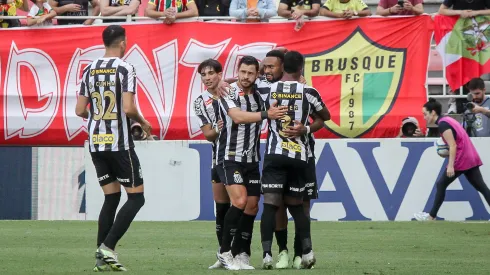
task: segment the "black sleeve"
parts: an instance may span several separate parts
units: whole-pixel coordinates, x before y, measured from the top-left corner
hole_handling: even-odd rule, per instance
[[[438,124],[438,129],[441,136],[446,130],[450,129],[452,131],[455,141],[457,137],[456,132],[453,128],[449,123],[443,121]]]
[[[452,7],[454,3],[453,4],[453,0],[444,0],[443,3],[446,7],[450,8]],[[488,3],[489,1],[490,0],[485,0],[485,2]],[[488,5],[486,4],[487,6],[488,8]]]

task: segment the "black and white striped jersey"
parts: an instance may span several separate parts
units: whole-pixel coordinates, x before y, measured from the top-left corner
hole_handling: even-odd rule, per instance
[[[88,121],[89,148],[91,152],[108,151],[123,151],[135,147],[130,132],[130,120],[123,110],[123,93],[127,92],[136,93],[136,73],[133,66],[119,58],[99,58],[86,67],[83,72],[83,77],[79,95],[90,98],[90,109]]]
[[[198,118],[199,126],[201,127],[208,124],[211,124],[213,129],[217,126],[217,122],[219,118],[219,103],[218,98],[213,96],[208,90],[204,92],[196,98],[193,105],[195,114]],[[216,150],[216,146],[217,140],[212,142],[212,168],[215,164]]]
[[[266,154],[274,154],[287,156],[291,158],[307,161],[307,157],[311,156],[308,134],[297,138],[287,138],[283,131],[289,126],[293,126],[295,119],[305,125],[309,125],[309,114],[313,112],[318,112],[325,108],[325,106],[320,95],[317,90],[310,86],[294,81],[279,81],[272,84],[264,81],[256,83],[258,91],[265,103],[267,109],[277,100],[277,106],[288,106],[288,112],[286,116],[279,120],[272,120],[268,119],[269,128],[266,147]]]
[[[228,111],[233,108],[240,108],[240,110],[248,112],[259,112],[263,110],[263,103],[258,93],[246,94],[241,90],[235,81],[231,86],[230,92],[227,96],[220,99],[221,115],[224,125],[219,137],[217,147],[217,158],[216,163],[220,164],[225,160],[247,163],[254,163],[260,161],[259,149],[260,135],[262,121],[250,124],[235,124],[232,118],[228,115]]]

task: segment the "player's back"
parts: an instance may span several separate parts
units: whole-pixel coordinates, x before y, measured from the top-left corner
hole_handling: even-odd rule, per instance
[[[86,67],[84,71],[82,83],[88,92],[87,96],[90,98],[90,109],[88,121],[89,145],[91,152],[110,151],[124,151],[134,147],[133,141],[130,132],[130,121],[123,110],[123,92],[135,92],[136,85],[135,76],[135,72],[133,66],[119,58],[115,57],[109,58],[99,58]]]

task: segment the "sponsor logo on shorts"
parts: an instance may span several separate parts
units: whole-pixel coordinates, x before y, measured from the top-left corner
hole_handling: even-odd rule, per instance
[[[313,189],[309,189],[307,190],[308,196],[311,196],[313,193]]]
[[[143,175],[142,170],[140,165],[139,170],[139,176],[141,180],[143,177]]]
[[[289,190],[295,192],[304,192],[305,188],[303,186],[302,188],[290,187]]]
[[[234,175],[234,179],[235,183],[243,183],[243,179],[241,175],[238,171],[235,171]]]
[[[249,180],[249,183],[252,184],[260,184],[260,180]]]
[[[107,173],[106,175],[102,175],[104,176],[98,178],[98,181],[102,181],[110,177],[109,176]]]
[[[100,74],[104,75],[111,74],[115,74],[116,72],[116,68],[106,68],[102,69],[91,69],[90,71],[90,75],[93,76],[96,74]]]
[[[117,178],[118,181],[122,183],[129,183],[130,181],[130,179]]]
[[[99,134],[97,135],[92,135],[92,143],[95,144],[113,144],[114,142],[114,134]]]
[[[307,188],[312,187],[314,187],[314,182],[310,182],[312,183],[306,183],[305,187]]]
[[[283,188],[283,184],[262,184],[262,188]]]
[[[301,152],[302,150],[301,146],[299,144],[292,142],[282,142],[282,148],[287,150],[297,152]]]

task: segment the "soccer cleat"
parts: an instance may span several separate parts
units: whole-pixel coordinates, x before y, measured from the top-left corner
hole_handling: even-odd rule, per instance
[[[301,269],[302,267],[302,258],[300,256],[296,256],[293,260],[293,263],[292,268],[297,269]]]
[[[312,250],[308,254],[304,254],[302,257],[302,261],[301,265],[303,269],[310,269],[314,268],[315,262],[316,264],[316,259]]]
[[[240,266],[238,266],[238,261],[235,261],[235,260],[230,250],[227,252],[221,253],[217,252],[217,257],[218,259],[224,267],[225,269],[230,270],[240,270]]]
[[[224,268],[224,267],[218,259],[216,262],[216,263],[209,267],[208,269],[217,269]]]
[[[98,259],[102,260],[105,264],[109,266],[112,271],[127,271],[127,270],[122,264],[118,262],[117,255],[117,254],[111,251],[99,248],[96,252],[96,259]]]
[[[432,220],[429,214],[425,212],[418,212],[420,213],[415,213],[414,216],[417,221],[428,221]]]
[[[263,259],[263,266],[262,264],[263,269],[273,269],[273,259],[271,255],[267,254],[266,255]]]
[[[289,258],[288,251],[286,250],[284,250],[279,253],[277,262],[275,266],[278,269],[284,269],[288,268],[289,262]]]
[[[110,266],[106,264],[103,260],[99,259],[96,258],[96,262],[94,267],[93,270],[94,272],[98,272],[111,271],[111,270]]]
[[[250,265],[250,257],[247,253],[243,252],[242,252],[235,257],[235,263],[239,266],[241,270],[252,270],[256,269],[254,267]]]

